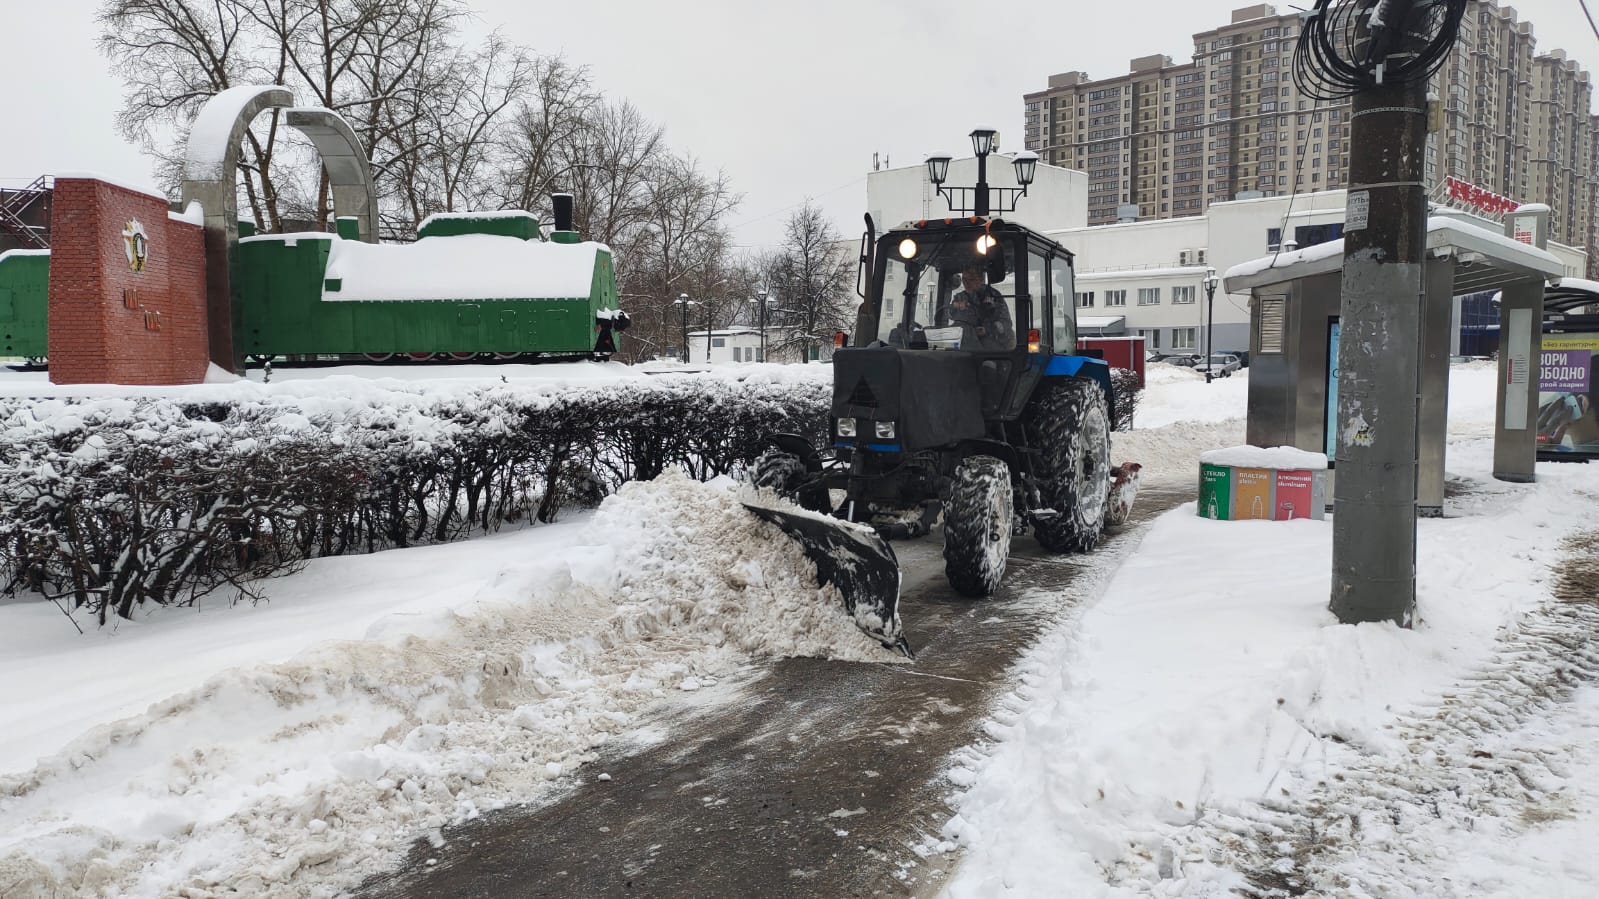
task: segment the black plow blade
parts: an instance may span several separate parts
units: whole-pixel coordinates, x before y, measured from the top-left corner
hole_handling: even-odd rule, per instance
[[[745,507],[758,517],[775,525],[797,541],[816,567],[819,585],[835,584],[842,595],[846,608],[860,629],[886,647],[900,652],[910,659],[915,657],[903,634],[897,610],[900,582],[900,569],[895,554],[887,542],[869,528],[844,522],[816,513],[780,510],[744,503]]]

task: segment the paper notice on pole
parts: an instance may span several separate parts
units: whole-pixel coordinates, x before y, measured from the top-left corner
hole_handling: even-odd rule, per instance
[[[1346,203],[1346,214],[1344,230],[1349,231],[1365,229],[1368,225],[1370,202],[1369,191],[1361,190],[1348,193]]]
[[[1506,430],[1526,430],[1528,426],[1530,365],[1531,359],[1530,346],[1531,342],[1532,310],[1523,308],[1509,310],[1505,339],[1507,345],[1504,392],[1504,426]]]

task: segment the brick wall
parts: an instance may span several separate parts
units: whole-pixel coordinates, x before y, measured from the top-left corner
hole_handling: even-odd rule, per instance
[[[169,219],[165,199],[91,178],[58,178],[55,183],[49,293],[49,372],[52,383],[184,384],[202,381],[208,365],[203,228]],[[139,222],[147,237],[147,251],[141,271],[130,265],[125,236],[130,222]]]

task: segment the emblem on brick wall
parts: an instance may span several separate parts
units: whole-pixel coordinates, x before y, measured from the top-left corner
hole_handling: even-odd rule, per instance
[[[148,256],[148,238],[143,225],[137,219],[127,222],[122,234],[124,241],[126,255],[131,269],[136,272],[143,272]]]

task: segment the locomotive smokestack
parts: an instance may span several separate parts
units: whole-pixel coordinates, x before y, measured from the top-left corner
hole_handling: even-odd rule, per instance
[[[554,215],[554,230],[560,232],[568,232],[574,229],[573,221],[574,217],[574,199],[571,193],[556,193],[551,195]]]

